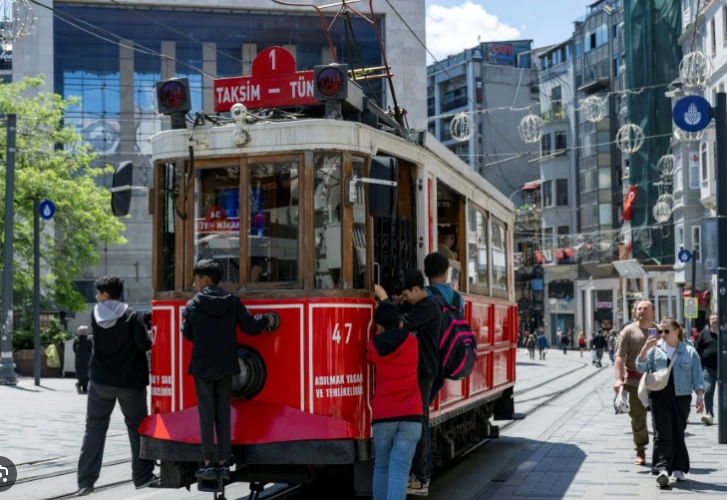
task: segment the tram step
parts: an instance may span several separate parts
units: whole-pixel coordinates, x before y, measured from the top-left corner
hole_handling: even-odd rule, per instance
[[[198,479],[197,481],[198,491],[203,492],[222,493],[224,492],[225,482],[223,479],[212,480],[208,480]]]

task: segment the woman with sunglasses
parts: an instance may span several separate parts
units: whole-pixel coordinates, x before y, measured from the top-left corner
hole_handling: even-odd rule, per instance
[[[697,392],[696,413],[702,413],[704,409],[704,385],[700,360],[694,348],[686,344],[684,331],[679,322],[673,319],[663,319],[657,335],[650,336],[636,361],[636,366],[639,372],[658,371],[669,367],[676,356],[676,361],[670,373],[667,386],[661,391],[649,391],[649,397],[654,435],[654,445],[652,461],[652,474],[657,475],[657,483],[662,487],[668,486],[670,473],[676,481],[685,481],[684,474],[689,472],[690,464],[688,452],[685,441],[685,431],[691,404],[691,391]]]

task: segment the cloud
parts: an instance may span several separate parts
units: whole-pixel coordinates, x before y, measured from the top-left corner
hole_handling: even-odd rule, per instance
[[[432,5],[426,9],[426,20],[427,46],[438,60],[457,53],[464,49],[474,47],[478,42],[478,35],[481,42],[517,39],[520,35],[521,31],[506,24],[501,23],[496,15],[489,14],[482,6],[474,4],[471,0],[460,5],[449,8],[437,5]],[[429,56],[428,63],[433,62]]]

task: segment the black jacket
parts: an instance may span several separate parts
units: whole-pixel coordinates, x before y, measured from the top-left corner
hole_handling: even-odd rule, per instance
[[[717,342],[718,333],[712,333],[709,324],[700,334],[695,344],[695,348],[701,359],[702,366],[710,369],[717,370],[718,357]]]
[[[149,384],[149,368],[146,353],[152,347],[145,328],[136,311],[130,307],[126,307],[116,319],[104,320],[100,318],[97,323],[97,309],[103,304],[97,304],[91,317],[94,347],[90,365],[90,380],[99,384],[122,388],[143,388]]]
[[[604,335],[600,333],[597,333],[592,339],[592,346],[596,348],[597,349],[605,349],[607,345],[607,341]]]
[[[195,377],[232,376],[240,373],[237,351],[237,326],[246,334],[257,335],[266,328],[266,322],[263,318],[257,319],[249,313],[238,297],[231,294],[221,287],[206,287],[187,303],[184,313],[185,320],[182,326],[182,333],[187,340],[194,342],[188,373]]]
[[[93,344],[87,335],[81,335],[76,338],[73,343],[73,349],[75,356],[75,368],[76,378],[80,379],[84,379],[88,377],[89,365],[91,358],[93,348]]]
[[[411,311],[400,315],[406,329],[416,334],[419,347],[419,378],[425,380],[433,380],[440,374],[441,364],[439,353],[439,345],[442,323],[442,310],[437,296],[430,295],[412,306]]]

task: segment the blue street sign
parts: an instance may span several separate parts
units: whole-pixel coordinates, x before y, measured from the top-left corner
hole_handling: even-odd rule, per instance
[[[708,101],[702,97],[692,95],[683,98],[677,102],[673,109],[673,121],[680,129],[690,132],[695,132],[703,130],[708,126],[712,119],[712,108]]]
[[[54,216],[56,208],[53,202],[49,200],[44,200],[39,206],[39,210],[41,218],[45,220],[50,220]]]
[[[691,252],[690,251],[686,249],[682,249],[678,254],[678,258],[680,262],[685,263],[689,262],[691,260],[692,256]]]

